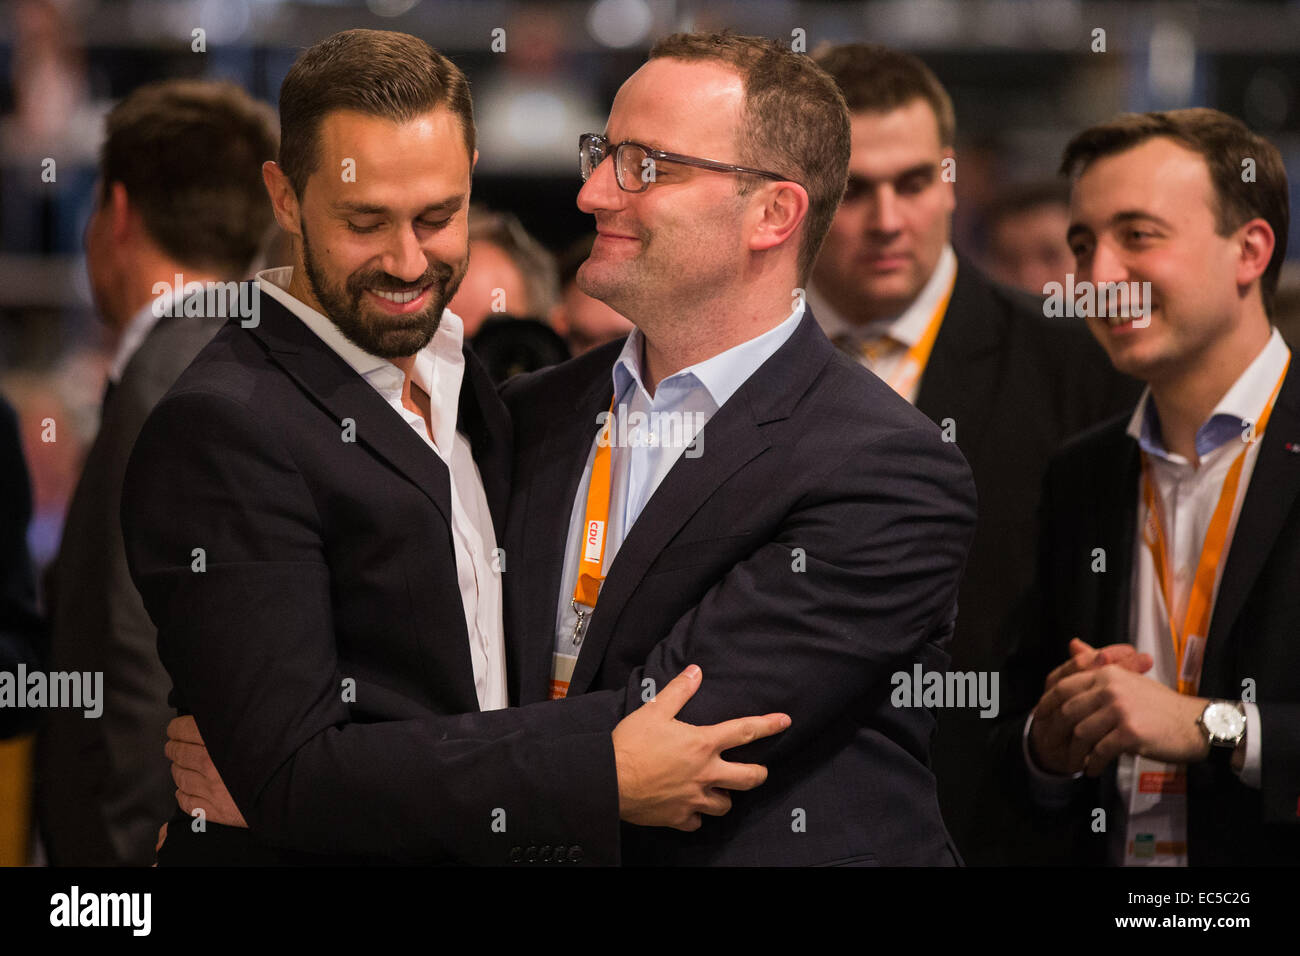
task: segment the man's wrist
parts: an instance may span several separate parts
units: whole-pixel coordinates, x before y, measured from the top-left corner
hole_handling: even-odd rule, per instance
[[[1195,719],[1195,725],[1201,741],[1199,760],[1208,760],[1221,766],[1240,770],[1245,761],[1248,723],[1243,705],[1239,702],[1196,698],[1193,702],[1200,706]]]

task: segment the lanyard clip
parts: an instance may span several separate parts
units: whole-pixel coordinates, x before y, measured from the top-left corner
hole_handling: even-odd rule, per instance
[[[571,599],[570,605],[576,616],[572,636],[572,642],[575,647],[580,645],[583,638],[585,629],[590,617],[591,609],[585,609],[580,608],[576,601]]]

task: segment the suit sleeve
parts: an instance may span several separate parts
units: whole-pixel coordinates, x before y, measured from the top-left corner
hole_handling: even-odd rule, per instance
[[[1300,825],[1300,704],[1289,702],[1270,702],[1258,705],[1261,726],[1261,775],[1264,822]]]
[[[586,863],[616,863],[618,858],[617,786],[607,717],[582,706],[558,707],[548,702],[527,709],[363,724],[353,722],[339,691],[342,682],[331,613],[331,589],[359,584],[332,580],[315,501],[289,453],[254,411],[227,397],[183,391],[164,399],[144,426],[128,467],[121,507],[130,569],[158,631],[158,648],[180,700],[192,711],[216,767],[256,836],[292,850],[384,860],[502,863],[520,841],[583,846]]]
[[[953,445],[941,443],[936,429],[894,430],[851,456],[829,463],[771,540],[729,571],[652,651],[643,668],[634,669],[621,700],[625,712],[640,705],[643,679],[652,678],[660,688],[689,664],[698,664],[705,675],[700,689],[681,711],[680,719],[702,725],[750,714],[785,711],[793,720],[789,730],[730,752],[728,759],[772,763],[791,757],[846,714],[874,710],[891,696],[891,674],[911,670],[913,662],[944,660],[956,612],[956,595],[975,521],[975,490],[968,465]],[[925,742],[916,741],[918,759],[924,759]]]

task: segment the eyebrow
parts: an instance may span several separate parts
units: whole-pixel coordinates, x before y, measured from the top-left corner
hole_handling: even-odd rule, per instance
[[[1120,210],[1111,216],[1107,224],[1109,226],[1116,226],[1138,221],[1149,221],[1165,229],[1172,229],[1171,224],[1154,213],[1138,209]],[[1066,237],[1067,242],[1078,235],[1092,235],[1092,229],[1081,223],[1072,223],[1067,230]]]
[[[392,212],[389,208],[379,204],[345,201],[332,203],[330,207],[332,211],[342,214],[363,215],[386,215]],[[465,199],[465,195],[458,195],[427,205],[417,215],[422,216],[430,212],[444,212],[456,209],[463,205]]]

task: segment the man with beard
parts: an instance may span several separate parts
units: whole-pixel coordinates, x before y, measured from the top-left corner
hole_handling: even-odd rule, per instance
[[[159,653],[174,682],[173,703],[192,717],[249,830],[189,819],[184,798],[161,857],[162,862],[452,861],[617,863],[620,822],[698,829],[701,814],[723,814],[731,804],[725,792],[759,785],[763,768],[724,762],[718,753],[783,728],[783,714],[696,728],[672,719],[699,683],[693,667],[616,727],[596,705],[578,700],[508,711],[500,576],[506,556],[496,546],[509,490],[510,434],[507,416],[482,368],[462,349],[462,321],[444,308],[465,273],[474,127],[467,82],[456,67],[421,41],[402,34],[356,30],[334,36],[303,53],[281,87],[281,158],[263,170],[279,225],[295,237],[295,266],[261,273],[256,324],[229,323],[186,371],[147,421],[128,466],[122,516],[130,569],[159,632]]]

